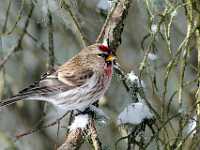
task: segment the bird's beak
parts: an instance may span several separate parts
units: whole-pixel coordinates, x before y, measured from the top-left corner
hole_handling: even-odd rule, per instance
[[[116,57],[112,54],[110,54],[106,59],[107,62],[116,60]]]

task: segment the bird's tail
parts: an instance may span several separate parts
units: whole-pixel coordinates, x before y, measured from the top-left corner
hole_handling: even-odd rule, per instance
[[[6,99],[2,101],[0,101],[0,108],[8,106],[17,102],[18,101],[23,100],[27,97],[25,96],[13,96],[13,97]]]

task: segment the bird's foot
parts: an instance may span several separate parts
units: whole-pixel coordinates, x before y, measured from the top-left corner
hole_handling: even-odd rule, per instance
[[[104,118],[106,120],[110,119],[108,115],[101,109],[93,105],[90,105],[89,108],[91,111],[95,113],[96,117],[96,119],[100,119]]]
[[[77,111],[76,115],[85,114],[89,114],[93,118],[98,121],[103,122],[105,122],[110,119],[108,115],[101,109],[93,105],[91,105],[88,107],[83,111],[77,110]]]

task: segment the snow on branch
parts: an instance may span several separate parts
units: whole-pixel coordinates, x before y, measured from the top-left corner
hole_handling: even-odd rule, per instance
[[[143,81],[139,79],[139,77],[133,72],[135,71],[131,71],[131,72],[127,74],[127,78],[130,82],[135,83],[136,83],[138,87],[146,88],[145,87],[145,85]]]
[[[110,48],[116,51],[118,47],[121,43],[121,36],[123,31],[124,25],[124,21],[128,13],[128,11],[130,4],[131,1],[129,0],[121,0],[117,1],[113,1],[112,7],[110,13],[109,13],[105,22],[98,37],[97,38],[96,42],[99,42],[102,38],[102,40],[106,40]]]
[[[124,23],[123,23],[128,13],[128,9],[131,1],[129,0],[120,0],[115,2],[112,6],[111,10],[102,28],[98,37],[97,38],[96,42],[99,42],[102,38],[102,40],[106,40],[110,47],[116,50],[121,43],[121,35],[123,31]],[[74,121],[70,127],[70,130],[65,141],[58,149],[59,150],[72,150],[79,149],[81,145],[84,141],[84,133],[85,133],[91,137],[92,143],[95,150],[102,150],[101,143],[98,137],[97,131],[96,130],[94,118],[92,118],[88,113],[88,116],[82,115],[76,116]],[[88,122],[89,119],[89,124]]]
[[[145,104],[139,102],[137,103],[132,103],[128,106],[119,114],[117,122],[118,125],[129,124],[137,125],[141,123],[146,119],[151,119],[153,118],[153,114],[151,113],[149,109]]]
[[[109,1],[107,0],[100,0],[97,5],[97,8],[102,10],[106,11],[110,8],[109,3]]]
[[[196,129],[197,131],[196,127],[197,129],[197,116],[196,115],[194,116],[193,117],[189,119],[187,124],[183,130],[186,135],[191,135],[192,137],[195,133],[196,135]]]
[[[71,130],[69,131],[74,130],[78,128],[84,129],[87,125],[89,120],[89,118],[88,114],[84,114],[86,115],[81,115],[75,116],[75,118],[73,122],[70,126],[69,128]]]

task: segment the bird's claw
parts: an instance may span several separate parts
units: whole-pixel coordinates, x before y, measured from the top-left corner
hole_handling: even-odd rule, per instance
[[[93,105],[91,105],[83,111],[77,110],[76,116],[77,115],[84,114],[88,114],[92,116],[94,118],[99,121],[104,122],[110,119],[110,117],[101,109]]]

